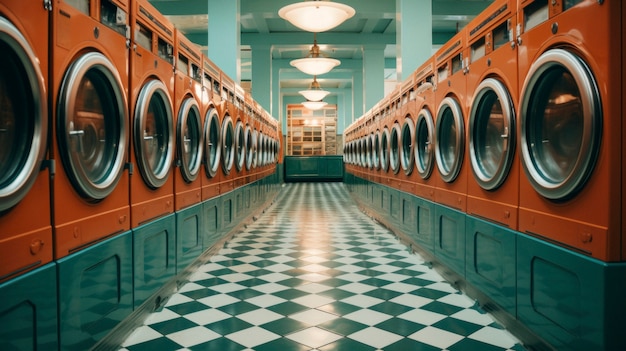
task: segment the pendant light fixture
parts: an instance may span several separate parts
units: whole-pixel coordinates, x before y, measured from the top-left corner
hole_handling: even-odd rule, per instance
[[[310,89],[299,91],[299,94],[303,95],[308,101],[320,101],[330,93],[329,91],[322,90],[320,86],[320,85],[316,79],[315,75],[312,83],[309,88]]]
[[[304,107],[310,110],[317,110],[322,109],[325,105],[326,107],[327,103],[323,101],[306,101],[301,103]]]
[[[314,44],[310,50],[308,56],[304,58],[300,59],[293,60],[289,63],[293,66],[304,73],[315,76],[327,73],[342,62],[338,61],[340,60],[320,56],[320,51],[316,38],[316,33],[314,33]]]
[[[288,21],[295,26],[303,30],[316,33],[327,31],[336,27],[348,19],[354,16],[356,11],[351,7],[347,5],[329,1],[311,0],[313,1],[304,1],[285,6],[279,10],[278,14],[282,18]]]

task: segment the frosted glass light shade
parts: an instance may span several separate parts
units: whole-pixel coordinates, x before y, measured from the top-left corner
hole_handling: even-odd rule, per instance
[[[306,102],[302,102],[302,105],[308,109],[311,110],[318,110],[322,108],[327,105],[327,103],[323,101],[304,101]]]
[[[293,66],[304,73],[311,75],[321,75],[327,73],[340,64],[339,60],[330,58],[322,57],[309,57],[305,58],[293,60],[289,63]]]
[[[328,1],[304,1],[288,5],[280,9],[278,13],[280,17],[288,21],[297,27],[303,30],[317,33],[327,31],[334,28],[342,23],[346,20],[354,16],[356,11],[351,7],[347,5]]]
[[[330,93],[331,92],[319,89],[309,89],[307,90],[299,91],[299,94],[303,95],[307,100],[312,101],[320,101]]]

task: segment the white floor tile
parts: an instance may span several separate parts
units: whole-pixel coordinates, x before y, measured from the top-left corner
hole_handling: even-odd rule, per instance
[[[348,319],[371,326],[378,324],[393,317],[391,316],[377,311],[362,309],[348,314],[342,317]]]
[[[211,330],[201,326],[187,329],[174,333],[167,335],[168,338],[181,345],[185,347],[189,347],[215,339],[220,337],[220,335]]]
[[[245,321],[251,324],[255,325],[259,325],[271,322],[284,317],[283,315],[274,312],[266,309],[260,309],[256,310],[237,315],[237,318]]]
[[[342,338],[342,336],[325,330],[320,328],[312,327],[286,336],[286,337],[292,340],[307,346],[314,348],[320,347],[326,345]]]
[[[314,294],[310,294],[291,300],[293,302],[306,306],[310,308],[314,308],[328,304],[334,302],[335,300],[331,298]]]
[[[184,317],[189,320],[199,325],[206,325],[226,319],[232,316],[228,314],[216,309],[211,308],[207,309],[185,315]]]
[[[246,347],[251,348],[268,342],[277,339],[281,337],[276,334],[256,326],[246,329],[227,335],[226,337]]]
[[[330,313],[329,313],[313,309],[307,310],[289,316],[289,318],[311,325],[316,325],[324,323],[339,317],[335,315]]]
[[[508,331],[487,326],[477,331],[469,336],[470,339],[476,340],[485,343],[497,346],[504,348],[512,348],[518,341]]]
[[[141,326],[133,331],[129,337],[125,341],[121,346],[127,347],[159,338],[163,336],[162,334],[156,331],[148,326]]]
[[[409,338],[443,349],[445,349],[463,339],[463,336],[443,330],[433,327],[429,326],[424,328],[409,336]]]
[[[350,335],[348,337],[355,340],[367,345],[373,346],[377,348],[381,349],[402,339],[403,337],[399,335],[383,330],[373,327],[368,328],[364,329]]]
[[[210,307],[216,308],[235,303],[239,301],[238,299],[226,294],[218,294],[196,300],[199,302]]]
[[[264,308],[282,303],[288,300],[273,295],[265,294],[266,295],[261,295],[248,299],[244,300],[247,302],[251,303],[260,307]]]
[[[317,283],[309,283],[294,287],[298,290],[306,292],[313,294],[325,291],[332,289],[332,287]]]
[[[412,310],[399,315],[397,317],[417,323],[424,325],[431,325],[447,317],[444,315],[425,310],[415,309],[417,310]]]
[[[340,301],[346,303],[363,308],[365,308],[384,302],[384,300],[377,298],[365,295],[355,295],[343,299]]]

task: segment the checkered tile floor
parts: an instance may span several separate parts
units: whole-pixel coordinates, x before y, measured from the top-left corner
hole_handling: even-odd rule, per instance
[[[135,330],[123,344],[121,350],[137,351],[188,350],[326,351],[337,350],[361,351],[372,350],[440,350],[459,351],[524,350],[520,343],[467,297],[450,286],[418,256],[411,253],[386,230],[360,212],[341,183],[300,183],[286,185],[279,201],[256,222],[237,235],[209,262],[192,275],[190,281],[172,296],[163,310],[148,317],[143,326]]]

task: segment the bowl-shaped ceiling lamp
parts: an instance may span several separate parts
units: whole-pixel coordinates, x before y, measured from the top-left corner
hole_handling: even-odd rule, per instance
[[[288,21],[295,26],[303,30],[311,32],[323,32],[334,28],[342,23],[346,20],[354,16],[356,11],[350,6],[329,1],[324,1],[315,0],[300,2],[288,5],[280,9],[278,13],[280,17]]]
[[[306,101],[301,104],[306,108],[310,110],[317,110],[322,109],[325,105],[326,107],[327,103],[323,101]]]
[[[315,75],[312,83],[309,88],[310,89],[299,91],[299,94],[303,95],[308,101],[320,101],[330,93],[329,91],[322,90],[319,84],[316,79]]]
[[[289,63],[293,66],[304,73],[311,75],[319,75],[327,73],[342,62],[338,61],[340,60],[320,56],[320,50],[316,40],[316,36],[314,33],[314,44],[310,50],[308,56],[304,58],[300,59],[293,60]]]

